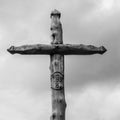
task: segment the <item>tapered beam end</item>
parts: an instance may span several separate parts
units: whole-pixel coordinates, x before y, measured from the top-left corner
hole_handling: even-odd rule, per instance
[[[107,50],[104,46],[100,46],[102,47],[99,47],[99,52],[101,55],[104,54]]]
[[[8,52],[12,54],[15,54],[15,49],[14,48],[16,47],[12,46],[6,50],[8,51]]]

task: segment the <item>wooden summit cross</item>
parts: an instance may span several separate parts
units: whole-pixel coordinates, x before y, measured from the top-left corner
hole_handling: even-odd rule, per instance
[[[29,55],[40,55],[38,54],[46,55],[50,55],[50,60],[51,82],[52,100],[52,114],[50,120],[65,120],[65,114],[66,104],[64,90],[64,55],[85,55],[98,54],[102,54],[107,51],[106,50],[105,47],[101,46],[102,47],[96,47],[91,45],[75,44],[76,45],[68,44],[63,44],[62,33],[62,26],[60,20],[61,14],[59,11],[55,10],[51,13],[51,35],[52,40],[51,45],[40,44],[32,45],[26,45],[17,47],[13,46],[12,46],[8,49],[7,49],[11,54],[20,53],[18,54]]]

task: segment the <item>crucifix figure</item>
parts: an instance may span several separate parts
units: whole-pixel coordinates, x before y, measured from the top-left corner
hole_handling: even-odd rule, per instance
[[[6,50],[12,54],[19,53],[17,54],[28,55],[41,55],[39,54],[46,55],[50,55],[50,71],[51,73],[50,78],[51,82],[52,100],[52,114],[50,118],[50,120],[65,120],[65,113],[66,105],[64,89],[64,55],[87,55],[98,54],[102,54],[106,52],[106,51],[105,47],[101,46],[102,47],[96,47],[92,45],[74,44],[63,44],[62,29],[62,25],[60,21],[61,14],[59,11],[55,10],[53,11],[52,11],[50,16],[51,18],[51,29],[50,27],[51,33],[51,43],[50,45],[40,44],[33,45],[29,45],[17,46],[19,47],[12,46],[8,49]]]

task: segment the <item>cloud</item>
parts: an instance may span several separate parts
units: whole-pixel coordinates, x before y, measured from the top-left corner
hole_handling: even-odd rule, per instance
[[[119,120],[120,118],[119,114],[120,104],[119,99],[120,101],[120,96],[119,92],[120,92],[119,86],[115,86],[114,88],[99,86],[99,87],[95,85],[96,86],[93,85],[89,86],[88,86],[80,92],[71,92],[67,94],[67,100],[69,104],[68,105],[68,113],[67,119],[71,119],[70,120],[79,118],[85,120],[115,120],[113,119]]]
[[[39,96],[32,96],[26,92],[21,89],[20,91],[20,89],[4,90],[5,89],[1,90],[0,95],[0,110],[1,116],[0,114],[0,119],[7,120],[11,119],[13,120],[17,120],[15,119],[22,120],[20,119],[25,120],[27,119],[32,120],[34,119],[39,120],[41,118],[47,119],[49,117],[50,111],[50,107],[48,103],[50,102],[46,97],[48,98],[48,93],[47,95],[43,94],[42,94]],[[46,113],[46,115],[43,114]]]

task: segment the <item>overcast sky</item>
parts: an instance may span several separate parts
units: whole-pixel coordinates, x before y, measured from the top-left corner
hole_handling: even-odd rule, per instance
[[[18,45],[43,43],[48,44],[50,43],[50,14],[53,9],[59,10],[62,14],[61,20],[63,25],[63,32],[64,43],[70,43],[83,44],[99,46],[104,45],[108,51],[104,55],[78,56],[65,56],[65,85],[67,106],[66,113],[66,120],[75,120],[79,119],[84,120],[120,120],[120,51],[120,0],[0,0],[0,120],[33,120],[50,119],[51,111],[51,100],[50,79],[49,62],[50,64],[49,56],[31,55],[27,56],[19,55],[11,55],[5,50],[12,45],[20,46]]]

